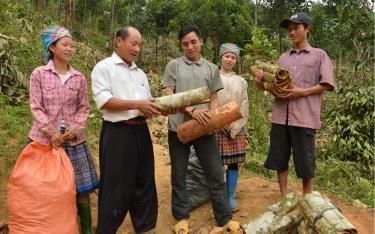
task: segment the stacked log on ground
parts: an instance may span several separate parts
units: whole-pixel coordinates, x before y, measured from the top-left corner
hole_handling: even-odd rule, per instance
[[[317,233],[331,234],[353,234],[358,233],[356,229],[330,201],[322,196],[319,192],[313,192],[313,193],[305,195],[303,199],[299,202],[299,206],[309,226],[313,227]]]
[[[307,221],[305,220],[306,219],[302,220],[297,229],[297,233],[300,234],[308,234],[315,233],[314,229],[309,225]]]
[[[298,202],[301,198],[301,194],[294,192],[290,192],[279,201],[266,208],[266,210],[259,216],[255,220],[251,221],[243,226],[247,234],[255,234],[288,233],[295,233],[300,222],[302,221],[303,217],[297,206]]]
[[[251,70],[254,70],[259,69],[264,71],[262,79],[263,79],[263,85],[267,91],[268,91],[277,97],[285,97],[289,92],[284,89],[290,89],[294,86],[292,86],[292,82],[288,71],[279,67],[278,65],[264,62],[256,60],[258,61],[255,62],[255,66],[251,66]]]
[[[207,86],[205,86],[200,88],[171,95],[155,98],[155,103],[159,105],[161,108],[161,113],[164,114],[168,114],[169,111],[173,109],[181,109],[186,107],[204,103],[209,102],[209,99],[211,94]]]
[[[317,192],[306,195],[302,198],[300,194],[295,192],[291,192],[277,202],[270,206],[260,215],[255,219],[246,224],[243,225],[247,234],[309,234],[313,233],[320,234],[356,234],[357,230],[329,200],[329,199],[322,196]]]
[[[188,121],[178,126],[177,127],[177,135],[180,141],[185,144],[186,143],[208,134],[211,132],[218,130],[235,121],[243,117],[240,111],[240,107],[236,103],[234,100],[212,111],[207,112],[211,117],[206,125],[202,125],[194,119]]]

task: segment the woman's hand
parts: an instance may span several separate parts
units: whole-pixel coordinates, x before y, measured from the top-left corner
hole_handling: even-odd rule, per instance
[[[57,148],[61,146],[63,144],[64,140],[64,139],[63,135],[58,132],[57,132],[53,134],[50,139],[50,143],[51,143],[53,147]]]
[[[211,118],[210,113],[209,115],[209,110],[194,110],[192,114],[192,118],[196,120],[202,125],[207,125],[209,121]]]
[[[66,140],[70,141],[68,140],[72,140],[76,138],[77,136],[77,132],[76,128],[70,128],[69,130],[62,135],[64,141]]]

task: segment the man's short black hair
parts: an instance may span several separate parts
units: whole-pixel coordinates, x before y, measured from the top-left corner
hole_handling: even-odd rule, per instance
[[[129,35],[129,27],[131,26],[125,26],[123,27],[122,27],[118,30],[116,34],[116,38],[119,37],[121,37],[124,41]]]
[[[198,27],[199,26],[193,25],[185,25],[187,26],[183,26],[180,30],[178,35],[180,42],[181,42],[184,37],[188,34],[192,32],[195,32],[199,39],[203,38],[202,37],[202,35]]]

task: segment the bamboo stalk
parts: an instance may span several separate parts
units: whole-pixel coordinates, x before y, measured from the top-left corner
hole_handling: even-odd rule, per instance
[[[155,103],[159,105],[161,108],[161,113],[163,114],[167,114],[169,110],[176,109],[181,109],[190,106],[204,103],[209,102],[210,94],[211,94],[207,86],[199,88],[171,95],[155,98]]]
[[[209,112],[210,118],[207,125],[202,125],[198,123],[195,119],[190,120],[178,126],[177,127],[177,135],[180,141],[184,144],[198,138],[208,134],[210,132],[221,129],[228,124],[238,119],[243,118],[239,107],[234,100],[231,102],[226,104],[214,110]]]

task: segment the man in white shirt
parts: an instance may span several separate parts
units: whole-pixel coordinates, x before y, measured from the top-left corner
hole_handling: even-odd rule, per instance
[[[93,94],[97,107],[103,115],[103,122],[100,137],[99,149],[100,169],[100,177],[97,234],[115,234],[129,210],[135,233],[153,233],[156,225],[157,215],[157,198],[154,173],[154,160],[153,149],[150,135],[146,121],[146,117],[160,115],[159,107],[151,96],[148,81],[145,74],[134,62],[141,48],[142,38],[138,30],[133,27],[123,27],[116,33],[116,51],[109,57],[97,63],[91,74]]]

